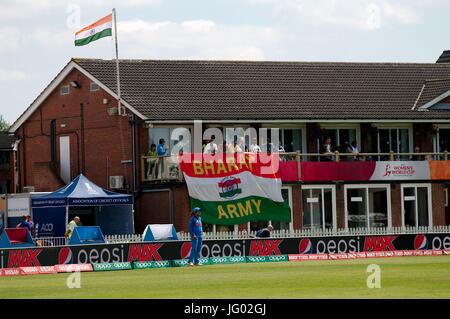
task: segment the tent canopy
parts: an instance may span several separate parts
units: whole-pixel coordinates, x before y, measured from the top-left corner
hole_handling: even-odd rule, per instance
[[[64,187],[52,193],[36,198],[32,198],[32,207],[49,207],[72,206],[109,206],[129,204],[133,204],[133,196],[129,195],[116,193],[105,190],[92,182],[82,174],[81,174],[70,183]]]
[[[70,183],[64,187],[52,193],[38,197],[32,198],[32,209],[36,230],[36,236],[56,237],[63,236],[68,222],[70,207],[90,207],[94,208],[94,218],[96,226],[100,226],[104,234],[108,235],[119,234],[130,234],[134,232],[133,211],[133,196],[129,195],[116,193],[105,190],[95,184],[81,174]]]

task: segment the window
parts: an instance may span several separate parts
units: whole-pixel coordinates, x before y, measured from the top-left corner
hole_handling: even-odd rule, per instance
[[[434,138],[434,151],[439,153],[450,152],[450,127],[446,125],[438,125],[440,126],[436,133],[435,137]],[[436,159],[443,159],[443,155],[441,156],[437,156]]]
[[[91,82],[90,85],[90,91],[92,92],[101,90],[100,89],[100,88],[98,84],[94,82]]]
[[[9,193],[9,189],[8,184],[9,186],[9,181],[0,181],[0,194],[5,194]]]
[[[338,151],[341,153],[348,153],[347,146],[349,146],[354,142],[356,142],[357,147],[360,151],[360,134],[359,124],[353,125],[325,125],[321,126],[320,135],[317,141],[319,143],[317,146],[319,151],[328,137],[331,139],[332,151]]]
[[[10,152],[7,152],[4,151],[0,152],[0,169],[5,170],[9,170],[10,166]]]
[[[176,137],[172,136],[176,127],[157,127],[155,128],[150,128],[149,131],[150,136],[149,141],[149,150],[152,144],[158,145],[161,138],[165,140],[165,144],[168,148],[166,155],[170,155],[173,147],[183,140],[184,136],[182,135]],[[184,152],[190,152],[191,148],[191,141],[188,141],[188,145],[182,148]],[[171,137],[175,138],[172,141]]]
[[[299,151],[301,152],[303,151],[302,130],[300,129],[287,129],[284,128],[280,130],[280,139],[281,144],[283,147],[285,152],[295,152]]]
[[[60,90],[60,95],[68,95],[70,92],[70,88],[67,84],[67,86],[62,86]]]
[[[282,147],[280,149],[286,152],[296,152],[298,151],[302,153],[306,153],[306,136],[304,132],[305,127],[299,124],[299,125],[292,126],[294,125],[284,126],[281,124],[276,124],[272,125],[263,125],[263,128],[268,128],[267,133],[269,138],[271,138],[271,133],[270,128],[279,128],[279,142]],[[276,141],[270,141],[275,144]]]
[[[390,185],[345,185],[345,208],[348,228],[367,228],[390,227],[391,223],[390,189]]]
[[[379,127],[377,135],[378,143],[378,153],[387,153],[391,152],[398,153],[410,153],[412,148],[412,142],[410,134],[411,132],[411,128],[406,126],[400,127],[394,127]],[[409,159],[411,156],[397,156],[396,160],[397,159]],[[390,158],[387,156],[380,156],[379,160],[387,160]]]
[[[303,228],[316,229],[320,229],[335,228],[335,215],[336,217],[335,209],[335,186],[302,186],[302,212]]]
[[[418,227],[419,226],[432,226],[431,192],[431,188],[429,184],[401,184],[402,193],[402,197],[403,225],[406,226]]]

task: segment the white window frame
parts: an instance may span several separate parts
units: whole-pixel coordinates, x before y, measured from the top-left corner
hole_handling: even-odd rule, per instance
[[[414,227],[418,227],[418,209],[417,192],[417,188],[420,187],[425,187],[427,188],[428,198],[428,215],[429,225],[425,227],[432,227],[433,225],[432,202],[432,197],[431,184],[429,183],[419,183],[417,184],[407,183],[405,184],[401,184],[401,208],[402,222],[402,226],[405,227],[405,219],[404,196],[404,188],[414,188],[415,190],[415,214],[416,226]]]
[[[151,145],[151,134],[150,136],[151,129],[159,129],[164,128],[169,129],[169,139],[171,138],[170,133],[171,129],[178,128],[182,127],[187,129],[190,130],[191,138],[190,144],[191,148],[191,152],[192,151],[194,146],[193,143],[193,138],[194,138],[193,134],[194,126],[192,125],[186,125],[180,124],[182,125],[155,125],[151,127],[148,128],[148,149],[150,149]],[[170,141],[165,141],[167,145],[168,143],[169,150],[168,150],[170,153],[170,146],[171,148],[170,142],[172,141],[168,140]],[[155,141],[156,146],[158,142],[159,141]],[[171,153],[167,154],[170,155],[170,154]]]
[[[443,129],[450,129],[450,124],[438,124],[438,128],[435,135],[433,137],[433,149],[435,153],[436,153],[440,152],[439,148],[440,142],[440,130]]]
[[[336,186],[334,185],[330,185],[325,184],[321,185],[302,185],[301,191],[302,211],[301,210],[302,216],[302,225],[303,223],[303,213],[304,215],[303,206],[303,192],[306,191],[314,190],[319,189],[321,190],[322,200],[322,211],[323,225],[322,230],[326,230],[325,226],[325,222],[324,191],[326,189],[331,189],[332,191],[332,225],[333,223],[332,229],[335,230],[337,229],[336,205]]]
[[[365,189],[366,199],[366,221],[367,229],[371,229],[370,222],[369,211],[370,213],[369,206],[369,188],[382,189],[387,189],[387,226],[388,228],[392,227],[392,211],[391,192],[391,188],[390,184],[348,184],[344,186],[344,194],[345,216],[345,229],[347,230],[349,229],[348,224],[348,219],[349,213],[348,211],[347,192],[348,189]]]
[[[408,131],[409,147],[409,153],[412,153],[413,151],[414,146],[413,125],[412,123],[403,123],[395,124],[391,123],[387,124],[375,124],[375,123],[371,125],[377,128],[377,147],[378,153],[381,153],[380,144],[380,135],[379,130],[382,129],[397,129],[397,148],[399,145],[399,130],[403,129],[407,129]],[[393,150],[396,154],[400,150],[396,149],[398,150]]]
[[[319,125],[321,129],[330,130],[337,130],[336,140],[339,141],[339,130],[344,129],[356,129],[356,139],[358,150],[361,151],[361,132],[360,123],[356,123],[352,124],[351,123],[345,124],[335,124],[319,123]],[[349,141],[350,144],[353,141]]]
[[[301,153],[307,153],[307,148],[306,129],[306,125],[304,124],[280,124],[274,123],[272,124],[264,124],[263,123],[262,128],[276,128],[280,129],[280,144],[284,146],[284,135],[282,131],[282,130],[287,129],[292,129],[290,130],[296,129],[301,131],[302,146]]]

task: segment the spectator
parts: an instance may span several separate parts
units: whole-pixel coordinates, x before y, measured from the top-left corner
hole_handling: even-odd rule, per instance
[[[357,147],[357,142],[355,141],[354,140],[351,144],[351,150],[353,151],[350,151],[354,154],[358,154],[359,152],[358,148]]]
[[[216,143],[214,142],[215,140],[215,135],[212,135],[210,140],[209,141],[206,145],[203,152],[204,154],[208,154],[215,155],[217,152],[218,154],[218,147]]]
[[[148,166],[147,171],[147,178],[152,179],[156,178],[155,177],[155,174],[157,162],[157,157],[156,144],[152,143],[150,149],[147,154],[150,158],[147,158],[147,162]]]
[[[22,221],[15,227],[18,228],[27,228],[31,233],[31,229],[30,225],[27,220],[27,216],[23,215],[25,216],[22,216]]]
[[[357,147],[357,143],[358,142],[354,141],[349,146],[348,150],[350,154],[351,153],[355,155],[352,159],[356,161],[359,160],[358,154],[359,156],[359,151]]]
[[[272,230],[273,230],[273,226],[269,224],[266,228],[261,229],[256,232],[255,236],[259,238],[269,238]]]
[[[412,158],[413,161],[423,161],[424,159],[425,158],[421,155],[414,155]],[[421,151],[420,147],[416,146],[414,149],[414,153],[421,153]]]
[[[165,139],[161,138],[157,147],[156,151],[158,158],[157,160],[158,170],[156,173],[157,177],[162,179],[165,175],[166,171],[165,164],[165,160],[164,156],[166,155],[167,149],[165,143]]]
[[[331,154],[333,153],[333,149],[330,137],[326,137],[326,138],[323,145],[322,146],[320,152],[322,154]],[[332,161],[332,156],[323,156],[325,157],[321,157],[323,161]]]
[[[261,148],[260,147],[257,143],[257,139],[256,137],[252,139],[252,144],[250,146],[250,152],[254,153],[258,153],[261,152]]]
[[[200,254],[202,246],[202,234],[203,234],[201,218],[201,208],[197,207],[192,210],[190,221],[189,219],[189,230],[191,238],[191,253],[189,259],[189,266],[200,266],[199,262]]]
[[[271,139],[269,138],[267,138],[267,142],[265,146],[265,152],[268,152],[266,153],[271,154],[272,152],[276,152],[278,151],[274,145],[271,141]]]
[[[69,239],[70,239],[72,235],[75,228],[81,225],[81,221],[79,217],[77,215],[68,225],[65,234],[63,235]]]
[[[239,142],[235,143],[235,152],[242,152],[246,151],[245,140],[243,137],[239,137],[238,141]]]
[[[34,225],[35,226],[33,221],[30,215],[25,216],[27,217],[27,221],[30,226],[30,231],[33,238],[35,237],[35,229]]]
[[[162,137],[159,141],[159,143],[156,150],[157,156],[165,156],[166,154],[167,149],[165,145],[165,141]]]

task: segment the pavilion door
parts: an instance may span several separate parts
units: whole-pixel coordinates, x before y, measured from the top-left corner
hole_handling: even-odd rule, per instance
[[[406,226],[418,227],[419,226],[432,226],[431,201],[431,192],[430,185],[422,184],[411,185],[410,183],[406,185],[402,185],[402,201],[403,221],[403,225]]]

